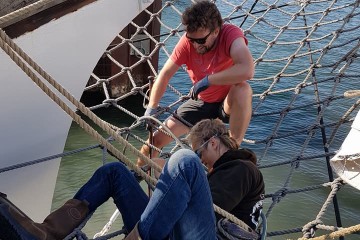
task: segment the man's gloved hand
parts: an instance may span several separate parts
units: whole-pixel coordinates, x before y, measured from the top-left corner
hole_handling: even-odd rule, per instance
[[[150,116],[154,115],[157,111],[157,107],[153,108],[148,106],[146,109],[145,114],[144,112],[144,116]]]
[[[158,107],[153,108],[148,106],[145,111],[144,116],[147,117],[152,116],[157,113],[158,109]],[[151,126],[154,124],[150,124],[153,122],[149,119],[146,119],[145,122],[145,127],[147,130],[151,130]]]
[[[206,77],[199,81],[194,84],[194,86],[190,89],[190,93],[189,93],[191,98],[195,100],[199,99],[198,98],[198,94],[203,91],[207,89],[209,87],[209,83],[208,76],[206,76]]]

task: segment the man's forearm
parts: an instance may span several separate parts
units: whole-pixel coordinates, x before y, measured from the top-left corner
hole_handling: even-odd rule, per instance
[[[158,106],[159,102],[166,90],[167,85],[169,81],[174,75],[177,70],[178,70],[179,66],[178,66],[170,59],[168,59],[163,68],[160,72],[157,78],[154,83],[150,94],[149,107],[150,107],[154,108]]]
[[[149,104],[148,106],[154,108],[156,108],[158,105],[163,95],[166,90],[166,88],[167,84],[163,84],[162,81],[155,81],[155,82],[152,89],[151,90]]]
[[[229,68],[217,73],[209,75],[208,77],[210,85],[233,85],[241,82],[244,81],[252,79],[254,74],[254,67],[252,63],[250,64],[236,64]]]

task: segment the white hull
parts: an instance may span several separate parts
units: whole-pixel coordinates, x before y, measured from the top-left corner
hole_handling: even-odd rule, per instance
[[[54,20],[31,32],[25,34],[14,40],[29,56],[76,98],[80,99],[90,75],[100,57],[113,39],[135,16],[153,2],[149,0],[136,1],[132,0],[121,1],[113,0],[98,0],[76,11]],[[0,120],[1,131],[0,138],[0,169],[6,167],[49,156],[63,152],[64,146],[72,119],[44,94],[41,89],[36,86],[4,52],[0,49],[0,71],[1,75],[0,102],[1,115]],[[4,193],[27,214],[36,221],[42,220],[50,211],[54,188],[60,163],[60,158],[37,165],[0,173],[0,191]]]
[[[351,129],[349,133],[343,143],[340,149],[337,153],[331,160],[331,164],[335,172],[347,183],[360,191],[360,110],[356,116]],[[343,157],[347,155],[347,158]]]

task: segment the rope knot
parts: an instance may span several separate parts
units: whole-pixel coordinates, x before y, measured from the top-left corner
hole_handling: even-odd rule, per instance
[[[339,190],[341,186],[342,184],[343,186],[343,180],[340,178],[338,178],[334,180],[331,184],[331,189]]]
[[[292,162],[291,163],[292,168],[294,165],[296,170],[300,165],[300,157],[302,156],[299,156]]]
[[[125,134],[130,133],[131,129],[128,127],[124,127],[120,129],[118,129],[118,134]]]
[[[263,61],[263,58],[259,58],[255,60],[254,63],[255,64],[256,64]]]
[[[142,62],[144,62],[148,60],[151,60],[151,57],[149,56],[142,56],[141,59]]]
[[[273,4],[269,6],[268,9],[277,9],[278,7],[277,8],[276,4]]]
[[[137,28],[141,31],[139,32],[144,32],[148,29],[144,26],[140,26]]]
[[[290,113],[290,109],[291,110],[289,106],[287,106],[287,107],[283,109],[280,113],[281,116],[286,116],[289,111]]]
[[[139,94],[137,93],[142,92],[142,88],[140,87],[133,87],[131,90],[131,94],[134,95]]]
[[[243,31],[244,35],[251,34],[251,30],[248,29]]]
[[[170,35],[173,36],[180,31],[177,29],[173,29],[170,31]],[[164,43],[164,45],[165,45],[165,44]]]
[[[127,71],[126,72],[128,71],[131,72],[132,68],[130,67],[123,67],[122,70],[123,72]]]
[[[132,43],[133,43],[133,40],[129,39],[124,39],[123,42],[125,43],[129,43],[127,44]]]
[[[234,7],[234,9],[235,11],[243,9],[242,5],[238,5]]]
[[[109,81],[106,79],[99,79],[98,81],[97,79],[97,84],[107,83]]]
[[[260,17],[255,20],[255,21],[257,24],[264,20],[263,17]]]
[[[156,42],[156,47],[161,47],[165,46],[165,43],[163,42],[158,42],[157,44]]]
[[[285,197],[288,191],[288,189],[284,187],[280,189],[273,194],[272,199],[273,202],[279,203],[282,198]]]
[[[302,230],[303,234],[303,237],[306,238],[312,238],[315,234],[316,229],[317,231],[317,225],[322,224],[322,221],[318,220],[315,220],[310,222],[305,225],[304,226]]]
[[[152,15],[151,13],[151,18],[158,17],[159,15],[159,13],[153,13]]]
[[[115,104],[116,102],[116,100],[114,99],[105,99],[105,101],[104,99],[102,103],[107,104]]]
[[[274,40],[272,41],[271,41],[267,44],[270,48],[271,47],[277,42]]]
[[[228,17],[226,17],[222,19],[224,20],[222,21],[226,22],[230,22],[230,18]]]

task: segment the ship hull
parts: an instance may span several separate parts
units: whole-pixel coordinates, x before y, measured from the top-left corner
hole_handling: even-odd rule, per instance
[[[53,20],[32,31],[21,35],[14,40],[29,56],[77,99],[80,99],[87,82],[98,60],[116,35],[137,15],[153,2],[148,0],[138,1],[128,0],[120,2],[115,0],[98,0],[75,11]],[[1,75],[0,102],[1,115],[0,124],[2,130],[0,136],[1,143],[0,148],[0,169],[57,154],[62,154],[72,119],[43,92],[9,57],[5,52],[0,50],[0,71]],[[27,214],[37,221],[41,221],[50,211],[57,175],[61,158],[0,173],[0,191],[7,194],[9,198]]]

